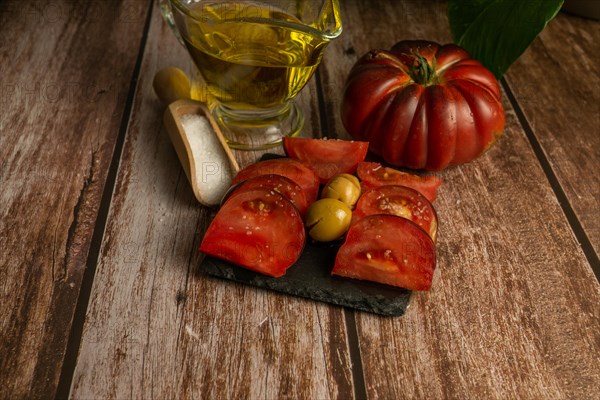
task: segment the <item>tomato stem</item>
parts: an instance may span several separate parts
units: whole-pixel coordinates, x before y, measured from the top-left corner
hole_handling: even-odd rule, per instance
[[[413,50],[411,55],[405,55],[413,60],[413,65],[409,68],[409,73],[414,81],[425,86],[428,86],[437,83],[436,64],[436,60],[434,55],[431,65],[427,59],[416,51]]]

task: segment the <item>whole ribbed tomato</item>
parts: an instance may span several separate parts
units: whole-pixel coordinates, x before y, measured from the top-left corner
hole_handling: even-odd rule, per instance
[[[371,51],[358,60],[350,72],[346,84],[342,106],[342,120],[347,131],[356,139],[370,142],[370,150],[391,164],[416,169],[439,170],[471,161],[488,149],[498,138],[504,129],[505,117],[498,83],[493,74],[479,62],[471,58],[465,50],[453,44],[443,45],[428,41],[400,41],[390,51],[376,50]]]

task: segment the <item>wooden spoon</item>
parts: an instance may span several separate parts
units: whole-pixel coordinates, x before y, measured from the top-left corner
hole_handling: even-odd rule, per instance
[[[220,198],[216,201],[213,194],[208,194],[202,184],[205,181],[201,171],[197,170],[199,165],[203,162],[215,163],[218,165],[224,165],[228,162],[233,178],[240,168],[219,127],[207,108],[205,104],[193,100],[183,99],[171,103],[167,108],[164,114],[164,124],[195,195],[198,201],[203,204],[211,206],[219,204]],[[200,160],[199,155],[194,153],[190,144],[189,132],[186,132],[182,123],[182,117],[191,114],[203,116],[208,120],[212,128],[212,132],[196,132],[193,134],[214,134],[221,145],[221,149],[215,149],[211,156],[215,156],[215,159],[205,160]]]

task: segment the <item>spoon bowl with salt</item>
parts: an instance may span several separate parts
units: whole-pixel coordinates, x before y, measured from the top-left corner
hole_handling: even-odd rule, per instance
[[[239,170],[239,166],[222,133],[207,108],[203,103],[187,99],[182,99],[171,103],[167,108],[164,114],[164,124],[196,198],[201,203],[208,206],[214,206],[219,204],[223,196],[231,184],[232,179]]]
[[[164,124],[173,145],[196,198],[200,203],[210,206],[218,205],[222,197],[229,187],[234,176],[239,170],[239,166],[224,137],[219,127],[204,103],[190,99],[192,92],[192,86],[189,78],[185,72],[175,67],[166,67],[157,72],[153,81],[153,87],[157,96],[167,108],[164,114]]]

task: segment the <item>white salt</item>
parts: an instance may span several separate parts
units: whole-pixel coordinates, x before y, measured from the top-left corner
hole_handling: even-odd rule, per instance
[[[181,117],[181,122],[186,134],[194,159],[194,166],[196,173],[196,184],[200,192],[205,203],[209,205],[214,205],[219,204],[223,196],[231,184],[233,177],[233,173],[227,156],[219,140],[214,132],[210,123],[206,117],[194,114],[187,114]]]

